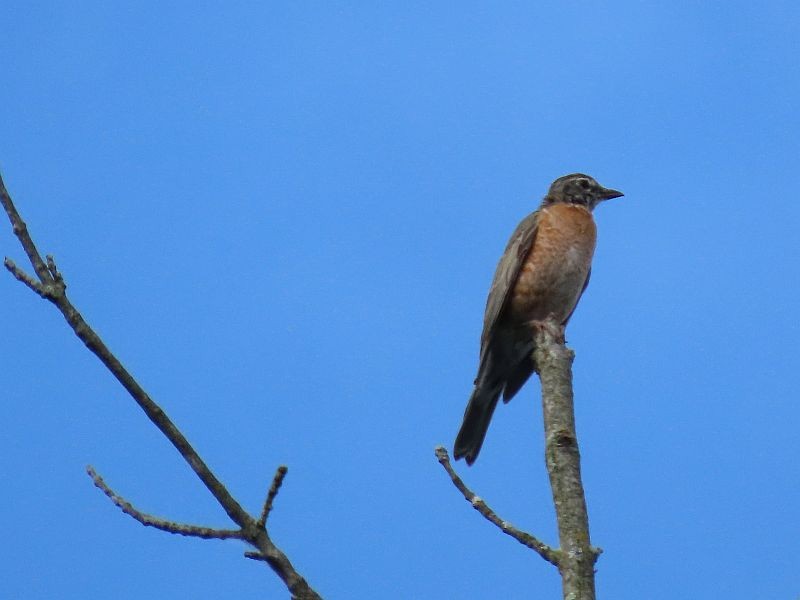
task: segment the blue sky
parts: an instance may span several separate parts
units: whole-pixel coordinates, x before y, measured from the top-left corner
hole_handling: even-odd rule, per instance
[[[325,598],[558,598],[560,583],[555,569],[481,519],[456,492],[432,455],[435,444],[452,444],[475,373],[483,306],[495,264],[511,231],[559,175],[580,170],[627,194],[597,209],[599,238],[591,284],[567,330],[575,361],[576,408],[593,541],[606,550],[597,565],[600,598],[796,598],[800,592],[800,481],[797,392],[800,381],[798,298],[799,50],[797,3],[764,2],[369,3],[22,3],[5,3],[0,134],[0,170],[41,251],[55,254],[78,308],[248,508],[257,512],[277,464],[290,465],[272,517],[270,533]],[[82,472],[89,463],[142,510],[186,522],[228,527],[226,518],[178,456],[50,307],[6,275],[0,286],[4,312],[0,380],[5,399],[0,466],[5,557],[0,568],[0,596],[17,599],[286,597],[281,583],[263,566],[242,558],[243,544],[184,539],[145,529],[115,509]],[[544,462],[538,383],[532,381],[510,405],[499,407],[477,465],[458,471],[504,518],[555,545],[557,539]],[[23,253],[7,226],[0,231],[2,253],[22,262]]]

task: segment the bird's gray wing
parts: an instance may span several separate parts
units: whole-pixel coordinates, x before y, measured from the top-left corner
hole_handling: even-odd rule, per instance
[[[497,266],[487,301],[484,319],[484,325],[481,340],[481,358],[487,349],[495,331],[497,323],[507,303],[522,266],[533,245],[538,228],[539,211],[535,211],[522,220],[513,233]]]

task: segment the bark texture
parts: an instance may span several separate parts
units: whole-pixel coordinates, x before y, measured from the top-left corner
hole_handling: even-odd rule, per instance
[[[543,327],[536,335],[535,362],[538,366],[541,382],[545,436],[545,456],[557,518],[560,544],[558,566],[562,578],[563,596],[564,600],[595,600],[594,566],[600,551],[590,545],[588,515],[581,476],[579,451],[575,425],[571,368],[575,353],[568,349],[550,327]]]

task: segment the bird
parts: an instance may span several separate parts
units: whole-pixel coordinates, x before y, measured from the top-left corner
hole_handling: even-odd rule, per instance
[[[623,196],[622,192],[602,186],[593,178],[579,172],[560,177],[553,182],[538,209],[523,219],[513,233],[497,266],[487,299],[481,338],[478,372],[454,446],[455,460],[463,458],[471,466],[478,457],[494,411],[501,395],[506,403],[512,399],[536,369],[533,356],[536,327],[544,326],[545,320],[554,319],[560,326],[560,337],[563,342],[564,330],[589,282],[592,259],[596,242],[596,227],[592,214],[595,207],[603,201]]]

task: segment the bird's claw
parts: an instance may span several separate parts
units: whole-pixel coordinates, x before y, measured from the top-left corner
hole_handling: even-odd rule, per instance
[[[546,332],[556,341],[561,344],[565,344],[565,326],[557,323],[554,319],[550,318],[544,320],[533,320],[529,322],[530,326],[533,328],[534,332],[539,331]]]

